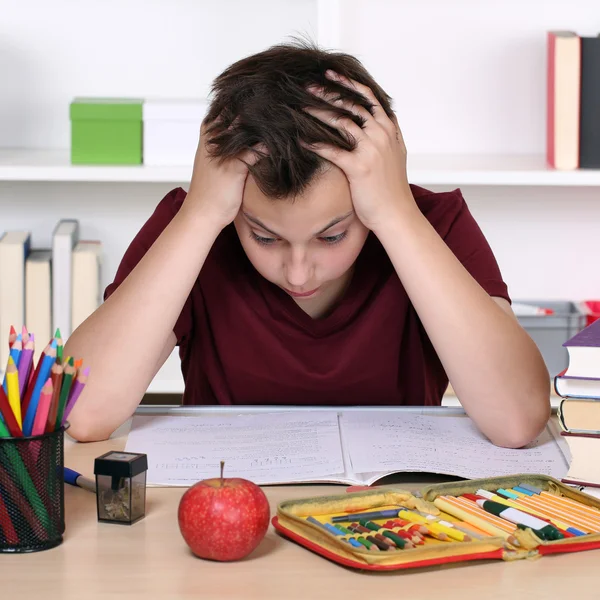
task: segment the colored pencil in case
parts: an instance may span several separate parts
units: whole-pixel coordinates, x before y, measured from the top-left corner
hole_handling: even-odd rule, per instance
[[[53,394],[47,420],[46,428],[46,432],[50,433],[54,431],[57,418],[59,401],[62,383],[64,368],[61,364],[56,363],[52,366],[51,375],[53,386]]]
[[[345,522],[358,521],[362,519],[365,520],[384,519],[393,518],[398,515],[399,509],[391,509],[387,510],[359,513],[352,513],[345,515],[336,516],[331,519],[332,523]]]
[[[544,491],[540,495],[541,497],[553,499],[556,502],[562,504],[566,507],[573,507],[581,510],[588,513],[592,516],[600,517],[600,512],[597,508],[585,505],[581,503],[565,497],[561,496],[557,496]]]
[[[55,342],[53,342],[47,353],[43,358],[42,365],[36,380],[34,382],[34,387],[23,423],[23,434],[26,436],[31,435],[32,427],[42,388],[48,377],[50,376],[51,368],[55,361],[56,357],[56,351]]]
[[[526,508],[515,501],[503,498],[498,495],[486,490],[478,490],[476,494],[489,499],[523,511],[545,520],[552,524],[559,529],[577,536],[580,535],[586,535],[581,531],[573,528],[565,522],[551,518],[541,511],[531,508]]]
[[[26,414],[29,407],[29,405],[34,388],[44,361],[46,354],[50,349],[51,345],[49,343],[41,354],[37,362],[35,369],[30,369],[30,376],[26,386],[25,396],[22,400],[22,414]]]
[[[591,508],[579,503],[560,497],[550,494],[544,496],[545,492],[539,495],[528,496],[522,493],[518,498],[518,502],[526,505],[552,508],[559,512],[565,513],[574,518],[585,520],[600,528],[600,512],[591,510]],[[563,520],[568,521],[568,519]]]
[[[53,396],[53,386],[51,377],[49,377],[42,388],[38,405],[32,430],[32,435],[36,436],[44,434],[48,418],[48,414]]]
[[[535,531],[538,536],[546,540],[552,540],[563,539],[564,537],[555,527],[538,518],[513,507],[508,507],[500,503],[484,499],[477,501],[477,504],[487,512],[517,525],[523,525]]]
[[[0,426],[6,430],[7,435],[3,435],[0,432],[0,437],[22,437],[22,430],[17,421],[13,411],[9,403],[8,398],[3,388],[0,385],[0,413],[3,417],[4,421],[0,420]]]
[[[534,502],[525,502],[520,499],[514,501],[523,509],[533,508],[542,512],[549,517],[559,519],[587,534],[598,530],[594,524],[586,521],[564,511],[558,510],[555,507],[542,504],[537,504]]]
[[[72,387],[62,419],[61,425],[64,426],[71,412],[84,388],[87,382],[89,375],[90,368],[86,367],[83,371],[78,373],[75,381]]]
[[[565,508],[559,504],[551,502],[547,502],[538,497],[534,498],[521,498],[517,502],[527,507],[532,507],[536,508],[565,521],[571,524],[579,529],[588,533],[600,531],[600,524],[598,520],[585,514],[584,512],[578,511],[571,508]]]
[[[33,363],[33,358],[35,350],[35,345],[34,341],[31,337],[25,344],[21,355],[18,367],[19,389],[20,398],[22,398],[27,384]]]
[[[54,427],[55,431],[60,428],[72,385],[75,373],[75,369],[72,363],[72,358],[70,361],[64,368],[63,377],[61,387],[61,392],[59,398],[57,414]]]
[[[467,523],[471,524],[495,537],[501,537],[518,547],[518,542],[512,533],[516,527],[512,526],[510,532],[496,525],[496,521],[503,521],[486,513],[476,505],[474,505],[477,510],[475,510],[456,502],[456,498],[449,496],[440,496],[434,499],[434,503],[440,510],[457,518]]]

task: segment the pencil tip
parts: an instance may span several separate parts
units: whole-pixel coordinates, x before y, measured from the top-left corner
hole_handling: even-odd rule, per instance
[[[10,328],[10,333],[11,335],[15,335],[16,333],[16,331],[13,325],[11,325]]]
[[[61,340],[62,336],[59,328],[57,328],[55,332],[55,336],[54,337]]]

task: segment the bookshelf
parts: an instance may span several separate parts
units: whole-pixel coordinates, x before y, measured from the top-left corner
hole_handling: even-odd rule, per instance
[[[409,175],[412,182],[420,185],[530,186],[600,187],[600,170],[557,171],[546,166],[544,155],[422,155],[409,156]],[[46,182],[129,183],[173,183],[189,181],[192,169],[191,164],[186,166],[90,166],[70,165],[68,150],[21,149],[0,149],[0,181]]]

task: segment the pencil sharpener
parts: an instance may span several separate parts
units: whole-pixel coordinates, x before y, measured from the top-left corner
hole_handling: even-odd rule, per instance
[[[96,483],[97,513],[99,522],[115,523],[131,525],[145,516],[146,492],[147,454],[111,451],[95,459],[94,468]]]

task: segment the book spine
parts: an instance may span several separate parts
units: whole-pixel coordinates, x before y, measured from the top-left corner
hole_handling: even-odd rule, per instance
[[[554,129],[555,117],[555,97],[554,93],[555,87],[555,65],[556,35],[552,32],[548,32],[547,37],[547,116],[546,120],[547,130],[547,161],[550,166],[556,168],[555,159],[555,133]]]
[[[555,169],[572,170],[577,168],[579,164],[580,93],[581,61],[581,38],[574,33],[566,34],[559,34],[555,32],[548,32],[547,51],[547,163]]]
[[[581,100],[580,123],[580,168],[600,168],[600,37],[583,37],[581,41]]]

